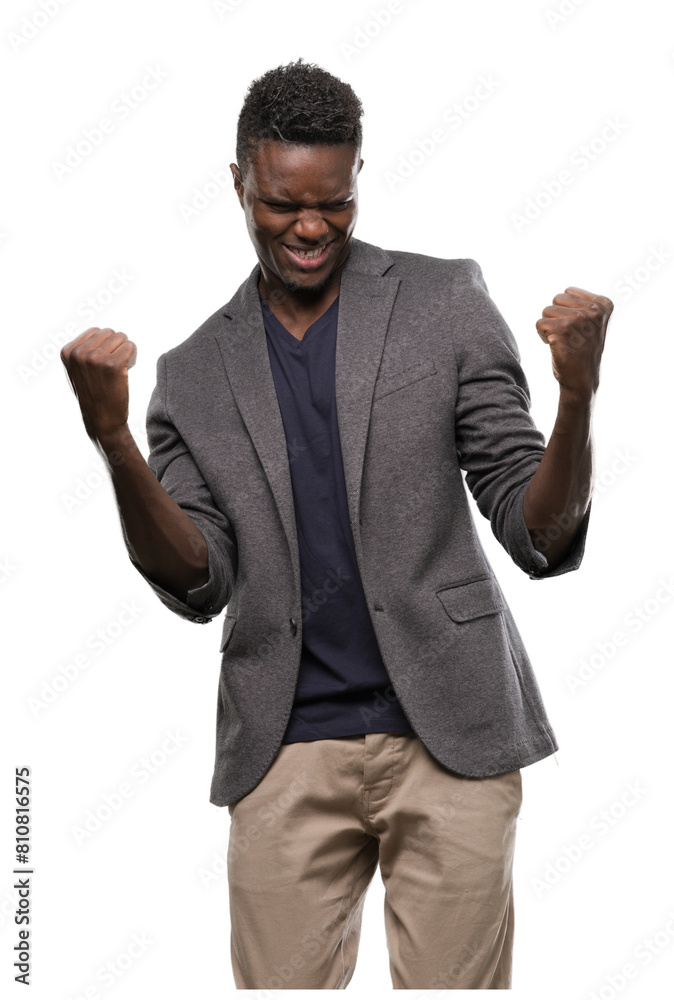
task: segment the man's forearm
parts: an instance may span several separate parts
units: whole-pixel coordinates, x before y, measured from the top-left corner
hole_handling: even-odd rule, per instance
[[[207,542],[191,519],[169,495],[154,475],[137,446],[129,428],[125,427],[111,435],[97,439],[96,444],[105,459],[110,471],[125,540],[131,557],[153,581],[183,601],[188,591],[206,583],[209,575]]]
[[[576,395],[561,389],[558,411],[554,427],[540,464],[529,485],[524,497],[523,508],[525,520],[535,546],[546,556],[550,569],[556,568],[568,552],[589,504],[591,494],[593,466],[591,424],[594,395]]]

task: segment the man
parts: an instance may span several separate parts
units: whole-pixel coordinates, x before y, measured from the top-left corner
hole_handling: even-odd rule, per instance
[[[512,863],[523,768],[558,748],[522,640],[474,530],[461,473],[499,541],[532,580],[568,572],[581,562],[590,509],[592,409],[611,301],[571,286],[544,309],[536,329],[549,346],[560,395],[557,419],[547,447],[529,415],[528,389],[513,336],[491,300],[477,263],[385,250],[355,239],[362,104],[347,84],[302,60],[270,71],[252,83],[240,114],[233,179],[259,263],[234,296],[189,338],[160,356],[147,425],[151,453],[147,464],[128,431],[128,374],[137,350],[123,333],[92,327],[63,348],[62,356],[92,440],[108,460],[130,559],[168,608],[191,621],[207,623],[225,609],[211,802],[231,812],[228,864],[234,977],[238,988],[345,988],[354,972],[364,894],[378,864],[386,887],[385,919],[393,988],[510,988],[513,934]]]

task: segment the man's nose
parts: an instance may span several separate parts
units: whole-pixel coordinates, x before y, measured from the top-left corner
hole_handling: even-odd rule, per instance
[[[310,241],[318,241],[329,233],[329,227],[326,221],[320,213],[314,210],[302,211],[293,228],[295,233],[298,238]]]

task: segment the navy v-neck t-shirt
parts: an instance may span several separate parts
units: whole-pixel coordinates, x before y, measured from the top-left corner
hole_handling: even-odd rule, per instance
[[[302,644],[300,668],[292,711],[283,740],[284,744],[376,732],[412,732],[411,728],[395,695],[378,646],[358,569],[349,516],[335,401],[335,357],[339,298],[307,329],[301,342],[285,328],[260,296],[270,363],[285,432],[294,501],[300,562],[302,601]]]

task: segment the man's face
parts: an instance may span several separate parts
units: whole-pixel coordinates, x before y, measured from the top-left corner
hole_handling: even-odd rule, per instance
[[[349,253],[351,237],[357,219],[357,176],[363,162],[352,144],[308,146],[269,140],[259,148],[244,178],[235,164],[231,164],[235,187],[245,214],[248,231],[262,268],[263,277],[267,285],[276,286],[280,282],[288,292],[319,292],[326,288],[335,272],[341,269]]]

